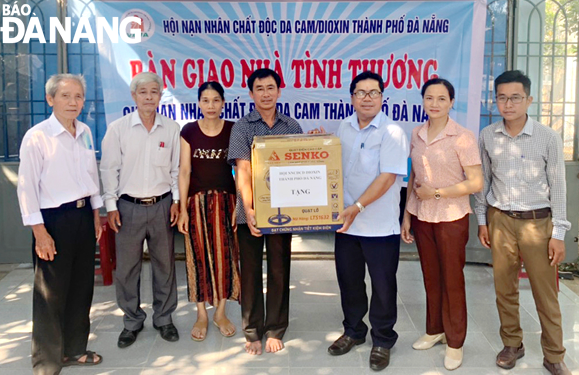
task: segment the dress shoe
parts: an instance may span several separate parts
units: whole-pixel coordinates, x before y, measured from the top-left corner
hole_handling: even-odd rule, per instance
[[[136,340],[138,333],[143,330],[143,326],[142,325],[139,329],[132,331],[127,329],[123,329],[123,330],[119,336],[117,344],[119,348],[125,348],[133,344]]]
[[[556,363],[551,363],[545,359],[544,360],[543,365],[551,374],[556,375],[571,375],[570,371],[567,367],[564,362]]]
[[[169,323],[169,324],[158,327],[154,323],[153,326],[155,329],[160,331],[160,334],[163,339],[170,342],[175,342],[179,340],[179,335],[177,330],[173,323]]]
[[[450,371],[454,370],[461,366],[463,358],[463,347],[457,349],[447,346],[446,351],[444,362],[445,368]]]
[[[440,333],[442,334],[432,335],[426,334],[419,338],[412,346],[415,350],[424,350],[432,348],[436,343],[441,342],[444,344],[446,343],[446,338],[444,333]]]
[[[342,355],[347,353],[356,345],[360,345],[365,342],[365,338],[359,339],[354,339],[344,334],[337,339],[328,349],[328,353],[332,355],[337,356]]]
[[[374,346],[371,351],[370,358],[369,357],[370,368],[375,371],[381,371],[389,365],[390,355],[390,349]]]
[[[525,350],[523,343],[522,342],[519,348],[515,347],[505,346],[501,352],[497,355],[496,364],[500,367],[506,369],[511,369],[516,366],[516,361],[524,356]]]

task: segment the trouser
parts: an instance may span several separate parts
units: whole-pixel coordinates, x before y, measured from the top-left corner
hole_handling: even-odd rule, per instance
[[[469,219],[468,214],[457,221],[432,223],[422,221],[413,215],[411,225],[415,237],[420,259],[426,293],[427,302],[426,333],[430,335],[445,333],[448,345],[452,348],[461,348],[465,341],[467,326],[467,310],[463,269],[465,265],[465,249],[469,235]]]
[[[172,323],[171,315],[177,307],[177,295],[175,269],[174,244],[174,234],[173,229],[170,225],[170,209],[172,200],[170,195],[150,206],[144,206],[120,199],[117,203],[122,224],[116,236],[116,254],[117,266],[115,276],[117,301],[119,306],[124,313],[124,327],[129,330],[139,330],[147,316],[141,307],[140,286],[143,249],[144,241],[147,240],[152,269],[153,297],[153,324],[158,327]]]
[[[493,258],[493,266],[497,306],[501,324],[500,335],[504,345],[517,347],[521,344],[523,337],[523,332],[520,326],[519,307],[519,285],[518,276],[522,258],[528,275],[542,330],[541,341],[544,356],[550,363],[558,363],[563,361],[565,353],[562,330],[561,315],[558,299],[557,278],[557,268],[551,266],[548,254],[548,244],[550,240],[553,226],[551,217],[540,219],[515,219],[490,206],[487,213],[488,219],[488,226]]]
[[[54,241],[57,253],[53,261],[46,261],[38,258],[34,249],[36,242],[33,236],[33,252],[34,272],[32,348],[33,374],[38,375],[47,375],[60,374],[63,357],[72,357],[86,352],[90,326],[89,314],[93,296],[96,238],[95,240],[94,218],[90,203],[84,207],[79,209],[74,208],[68,209],[58,208],[41,210],[45,227]]]
[[[289,323],[289,287],[291,256],[291,233],[264,235],[260,237],[252,236],[247,224],[239,224],[237,231],[240,254],[242,326],[247,341],[252,342],[261,340],[264,335],[268,338],[282,339]],[[267,261],[267,288],[266,305],[264,309],[263,283],[262,278],[263,250],[265,242]]]
[[[369,319],[372,326],[371,334],[374,346],[389,348],[393,347],[398,337],[393,328],[397,320],[397,289],[396,274],[399,260],[400,242],[400,235],[393,235],[382,237],[367,237],[336,233],[335,240],[335,259],[338,283],[340,288],[342,309],[344,314],[344,319],[343,323],[346,335],[355,339],[365,338],[369,327],[362,321],[368,310],[368,300],[365,281],[365,269],[367,265],[372,283],[372,295],[370,303]]]

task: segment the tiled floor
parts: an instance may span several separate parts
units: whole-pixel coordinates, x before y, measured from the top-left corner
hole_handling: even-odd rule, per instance
[[[116,348],[116,341],[122,326],[121,311],[116,307],[114,286],[96,286],[92,312],[92,330],[89,347],[104,356],[104,364],[90,368],[66,368],[62,374],[150,374],[154,375],[169,374],[308,374],[370,374],[368,358],[371,347],[369,342],[340,357],[331,357],[326,353],[327,346],[341,334],[341,311],[333,261],[294,261],[292,264],[290,326],[285,338],[286,349],[276,354],[249,356],[243,350],[244,337],[239,333],[232,338],[223,338],[212,325],[206,340],[200,343],[189,340],[189,334],[195,315],[194,306],[186,301],[185,271],[183,262],[178,262],[179,305],[173,319],[181,334],[181,340],[176,343],[164,342],[152,326],[149,318],[135,345],[123,350]],[[526,355],[512,371],[499,370],[494,364],[496,354],[502,347],[498,332],[498,318],[495,306],[491,267],[468,265],[466,270],[469,322],[463,366],[452,374],[548,374],[542,367],[542,355],[540,345],[540,327],[527,280],[521,281],[521,320],[525,335]],[[439,345],[428,351],[416,351],[411,348],[411,343],[423,333],[425,316],[425,297],[419,263],[414,261],[401,261],[398,273],[399,292],[397,329],[400,338],[393,350],[391,363],[383,374],[438,374],[447,373],[443,366],[444,346]],[[33,270],[16,268],[0,281],[0,375],[30,374],[31,291]],[[562,284],[560,298],[563,314],[565,345],[567,349],[566,364],[579,375],[579,297]],[[147,263],[143,272],[142,297],[147,313],[151,313],[150,271]],[[238,304],[230,303],[228,309],[229,315],[239,328],[240,322],[240,309]]]

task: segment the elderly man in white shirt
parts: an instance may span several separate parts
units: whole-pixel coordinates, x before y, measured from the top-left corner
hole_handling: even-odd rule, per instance
[[[103,183],[105,204],[111,229],[116,232],[117,268],[115,276],[117,300],[119,306],[124,313],[124,328],[118,339],[118,347],[124,348],[133,344],[142,328],[147,315],[140,305],[140,280],[143,246],[146,238],[150,254],[153,277],[153,327],[159,331],[163,339],[173,342],[179,339],[178,331],[172,322],[171,314],[176,310],[177,298],[174,258],[174,226],[178,219],[179,196],[178,185],[180,127],[176,122],[156,112],[161,98],[163,84],[161,78],[153,73],[147,72],[135,75],[129,87],[138,110],[111,123],[102,142],[101,172]]]
[[[69,74],[59,74],[51,77],[46,84],[46,100],[54,110],[50,118],[36,125],[27,131],[21,144],[19,174],[17,192],[24,225],[32,227],[33,233],[33,251],[34,273],[32,348],[33,374],[38,375],[59,374],[63,366],[101,364],[102,356],[87,350],[90,327],[89,313],[93,295],[96,239],[100,237],[102,230],[99,220],[99,209],[103,204],[100,195],[97,168],[92,135],[89,126],[75,119],[81,112],[84,104],[86,84],[83,77]]]

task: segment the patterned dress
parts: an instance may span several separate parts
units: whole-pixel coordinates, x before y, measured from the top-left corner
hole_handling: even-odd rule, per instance
[[[182,128],[181,135],[191,146],[191,174],[189,192],[189,235],[185,235],[186,264],[188,287],[188,297],[191,302],[207,302],[215,306],[222,299],[239,300],[240,292],[239,269],[239,253],[237,241],[232,225],[236,202],[234,181],[231,168],[226,161],[232,122],[226,121],[220,134],[211,138],[202,132],[197,122],[189,123]]]

